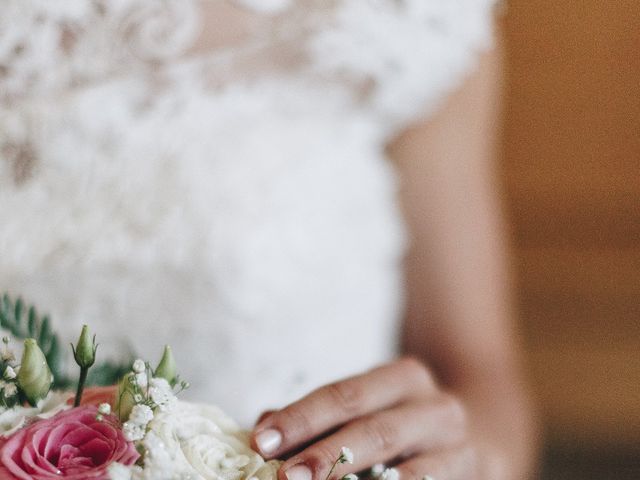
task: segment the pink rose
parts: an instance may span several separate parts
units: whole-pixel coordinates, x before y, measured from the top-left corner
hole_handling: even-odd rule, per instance
[[[98,409],[94,406],[84,406],[62,412],[49,419],[38,421],[19,431],[0,444],[0,480],[39,480],[62,479],[80,480],[87,479],[108,480],[107,468],[115,461],[125,465],[131,465],[140,457],[133,444],[125,440],[118,420],[112,415],[106,416],[100,421],[96,419]]]

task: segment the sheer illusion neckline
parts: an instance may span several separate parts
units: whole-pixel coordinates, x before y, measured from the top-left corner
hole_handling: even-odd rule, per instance
[[[219,52],[224,53],[238,49],[245,49],[247,45],[266,41],[262,38],[269,36],[269,32],[273,30],[272,11],[265,11],[243,0],[203,0],[197,4],[200,28],[197,37],[188,53],[195,55],[208,54],[212,52]]]
[[[281,45],[301,36],[302,22],[291,22],[289,28],[285,29],[280,28],[283,16],[288,16],[292,13],[293,2],[289,0],[204,0],[196,4],[199,27],[192,43],[185,53],[185,58],[194,59],[205,59],[210,62],[233,62],[236,56],[241,63],[248,57],[264,55],[264,50],[275,50],[269,56],[277,56],[277,51]],[[307,16],[312,12],[306,11],[303,15]],[[298,26],[292,28],[291,23]]]
[[[274,14],[281,13],[289,8],[294,4],[293,0],[232,0],[232,2],[246,8],[249,8],[255,11],[263,13]]]

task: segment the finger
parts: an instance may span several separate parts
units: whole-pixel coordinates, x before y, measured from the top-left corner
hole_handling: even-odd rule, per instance
[[[435,391],[435,382],[427,370],[419,361],[409,358],[405,358],[386,366],[380,367],[362,375],[357,376],[323,387],[265,419],[256,427],[252,436],[252,446],[267,458],[273,458],[280,454],[288,452],[353,419],[394,405],[404,400],[422,395],[429,391]]]
[[[477,456],[475,451],[472,447],[461,446],[463,447],[454,448],[421,455],[413,458],[395,467],[399,480],[476,480],[479,478],[478,473],[478,465]],[[391,475],[387,480],[393,480]]]
[[[453,418],[459,414],[451,412],[448,400],[439,400],[408,404],[363,417],[348,424],[334,434],[310,446],[284,463],[281,469],[289,480],[302,480],[302,475],[297,478],[291,478],[289,471],[293,470],[294,476],[301,471],[302,465],[308,469],[311,479],[320,480],[326,478],[343,445],[347,446],[354,452],[354,461],[352,465],[341,465],[335,472],[340,476],[349,471],[361,471],[377,463],[392,460],[408,452],[422,451],[435,446],[439,448],[459,444],[466,437],[463,419]]]
[[[261,414],[256,422],[256,425],[260,424],[262,422],[274,413],[277,412],[274,410],[269,410],[265,411]]]

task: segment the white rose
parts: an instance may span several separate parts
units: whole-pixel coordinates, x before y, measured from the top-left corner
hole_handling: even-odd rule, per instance
[[[50,392],[46,398],[40,401],[36,407],[23,407],[19,406],[5,410],[0,409],[0,436],[8,437],[23,427],[28,420],[35,419],[46,419],[52,417],[61,411],[71,408],[67,403],[73,394],[56,392]]]
[[[203,480],[245,480],[256,476],[261,480],[274,480],[277,469],[277,463],[265,463],[261,456],[249,447],[248,434],[240,430],[236,424],[217,407],[192,404],[185,402],[177,402],[172,409],[158,413],[148,426],[149,430],[143,442],[146,451],[143,478],[151,478],[159,480],[178,478],[197,478]]]

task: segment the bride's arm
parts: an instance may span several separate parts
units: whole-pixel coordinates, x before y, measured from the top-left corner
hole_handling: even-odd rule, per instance
[[[421,480],[426,474],[437,480],[523,480],[529,476],[535,435],[523,381],[518,366],[516,342],[511,323],[501,223],[493,178],[493,145],[496,111],[496,58],[487,56],[479,74],[467,82],[432,121],[409,131],[390,150],[404,178],[403,199],[414,245],[408,259],[409,307],[405,328],[406,350],[412,356],[321,388],[294,403],[262,417],[252,433],[252,445],[269,459],[291,455],[279,470],[279,480],[324,480],[332,470],[332,479],[363,470],[379,462],[391,462],[397,468],[382,479]],[[341,446],[349,446],[355,454],[352,465],[331,466]]]
[[[482,457],[495,464],[490,468],[506,469],[506,475],[495,472],[487,478],[525,479],[531,465],[535,434],[527,395],[520,369],[509,291],[510,278],[505,259],[505,231],[500,210],[500,191],[496,181],[495,156],[498,118],[501,63],[499,53],[484,56],[480,69],[443,107],[433,119],[408,131],[389,150],[399,168],[403,184],[401,196],[412,242],[406,264],[408,287],[408,302],[404,340],[405,352],[417,356],[430,366],[443,385],[466,403],[471,427],[477,435],[479,448],[486,449]]]

